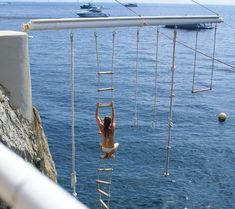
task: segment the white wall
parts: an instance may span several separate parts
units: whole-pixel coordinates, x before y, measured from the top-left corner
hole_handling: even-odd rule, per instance
[[[22,32],[8,31],[0,31],[0,84],[4,86],[10,93],[10,103],[13,108],[19,108],[24,117],[31,121],[33,120],[32,105],[32,99],[31,82],[29,62],[28,47],[28,37],[27,33]]]

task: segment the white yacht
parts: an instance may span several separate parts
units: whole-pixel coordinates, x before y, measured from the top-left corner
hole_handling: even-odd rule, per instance
[[[127,7],[137,7],[137,4],[135,3],[128,3],[123,6]]]
[[[79,17],[83,18],[87,18],[91,17],[89,18],[98,17],[108,17],[111,15],[103,12],[102,12],[101,8],[97,7],[98,8],[93,8],[88,10],[82,11],[78,11],[77,14]]]

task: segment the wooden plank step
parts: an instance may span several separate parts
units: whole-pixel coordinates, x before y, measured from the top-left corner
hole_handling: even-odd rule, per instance
[[[114,74],[113,71],[101,71],[96,74],[101,75],[110,74],[110,75]]]
[[[107,197],[110,197],[110,195],[104,191],[100,189],[97,189],[98,192]]]
[[[110,91],[115,90],[111,87],[107,87],[109,88],[100,88],[99,87],[98,92],[103,91]]]
[[[112,103],[99,103],[99,108],[108,107],[112,107]]]
[[[113,170],[113,168],[98,168],[97,171],[102,172],[112,172]]]
[[[194,93],[203,92],[211,90],[210,88],[206,88],[204,89],[195,89],[191,92]]]
[[[105,209],[109,209],[109,208],[106,204],[102,199],[99,199],[100,202]]]
[[[96,180],[96,183],[102,184],[111,185],[111,182],[107,181],[100,180]]]

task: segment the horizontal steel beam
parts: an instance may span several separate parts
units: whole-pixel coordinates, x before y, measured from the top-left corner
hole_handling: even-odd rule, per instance
[[[97,18],[73,18],[51,19],[36,19],[22,25],[22,31],[39,30],[57,30],[72,29],[95,28],[121,27],[139,27],[146,26],[169,25],[189,24],[210,23],[219,23],[223,21],[221,16],[211,15],[203,15],[199,16],[149,16],[127,17],[119,17]]]

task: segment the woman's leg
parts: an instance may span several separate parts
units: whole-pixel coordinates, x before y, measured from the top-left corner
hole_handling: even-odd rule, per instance
[[[112,156],[117,150],[119,146],[119,143],[115,143],[114,146],[113,150],[109,153],[108,152],[108,157],[112,157]]]

